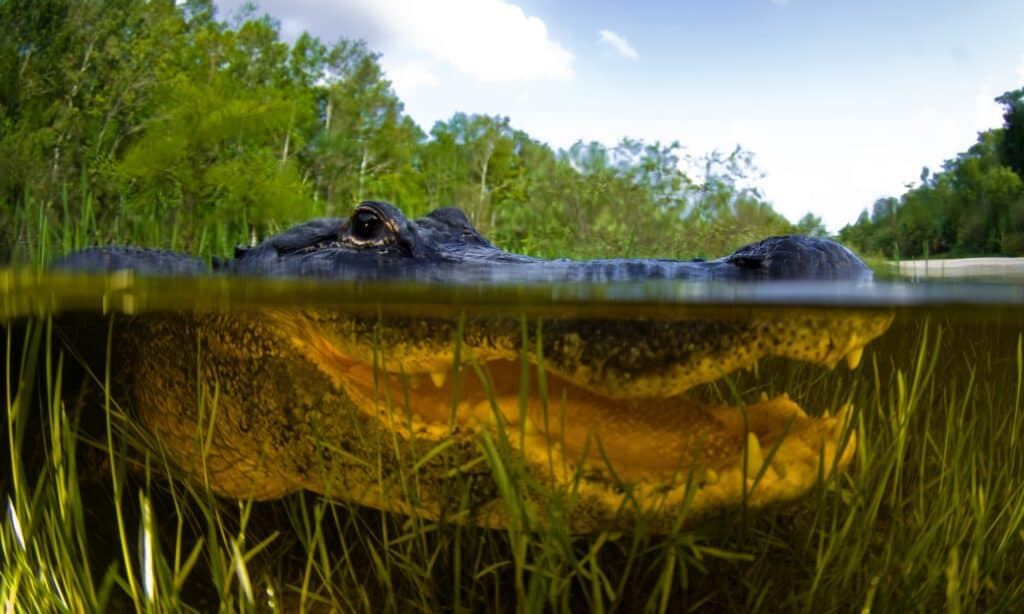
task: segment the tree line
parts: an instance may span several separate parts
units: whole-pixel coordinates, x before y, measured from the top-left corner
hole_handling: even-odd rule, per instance
[[[776,212],[755,187],[760,176],[751,153],[743,149],[694,155],[679,144],[626,139],[614,146],[582,141],[558,151],[514,127],[508,117],[458,113],[425,131],[408,116],[381,69],[378,56],[362,42],[342,39],[330,45],[306,33],[289,43],[282,41],[278,22],[251,10],[227,22],[218,18],[211,0],[10,0],[0,3],[0,176],[0,256],[4,261],[95,244],[127,242],[223,255],[239,242],[259,239],[290,224],[320,215],[346,215],[360,199],[388,199],[414,217],[440,206],[461,206],[481,231],[505,249],[543,256],[714,257],[764,235],[788,232],[826,233],[819,217],[809,214],[794,225]]]
[[[1024,88],[1004,93],[995,100],[1004,106],[1004,126],[979,133],[977,142],[966,151],[944,163],[941,171],[932,173],[927,167],[922,170],[919,184],[898,197],[879,198],[870,210],[865,210],[854,224],[848,225],[839,232],[841,240],[866,252],[879,253],[892,258],[916,258],[938,256],[997,255],[1024,256],[1024,112]]]

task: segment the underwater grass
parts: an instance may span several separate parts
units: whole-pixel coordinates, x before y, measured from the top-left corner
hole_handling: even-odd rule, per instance
[[[70,383],[78,361],[54,340],[52,322],[37,319],[5,330],[5,470],[1,476],[4,516],[0,532],[0,603],[6,611],[564,611],[951,611],[1019,611],[1024,605],[1024,425],[1021,403],[1024,361],[1020,315],[1006,314],[971,320],[904,311],[888,333],[868,346],[860,370],[848,374],[774,360],[700,391],[723,401],[787,392],[811,408],[836,408],[852,402],[858,438],[855,463],[795,505],[761,512],[740,510],[695,527],[677,527],[666,535],[653,534],[641,519],[635,531],[572,535],[567,531],[565,503],[551,498],[541,520],[522,492],[535,487],[504,451],[520,432],[502,430],[484,437],[466,465],[491,474],[512,521],[502,530],[386,513],[307,493],[270,503],[227,501],[192,483],[173,479],[176,471],[108,394],[87,400]],[[401,489],[410,500],[417,500],[417,466],[448,453],[444,443],[408,459],[408,449],[395,440],[384,442],[402,461]],[[403,399],[385,398],[395,420],[408,420],[408,390]],[[205,415],[216,416],[217,394],[200,400]],[[83,375],[101,385],[111,372]],[[472,361],[452,369],[480,370]],[[532,371],[523,363],[523,390]]]

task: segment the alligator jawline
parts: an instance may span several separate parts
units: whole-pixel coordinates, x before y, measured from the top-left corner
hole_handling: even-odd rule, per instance
[[[522,395],[524,376],[522,364],[506,360],[494,360],[481,364],[479,370],[464,364],[453,377],[442,374],[408,374],[384,362],[375,374],[373,366],[348,357],[322,337],[313,354],[321,370],[366,414],[378,416],[386,427],[408,437],[440,441],[458,430],[505,429],[508,439],[535,473],[542,470],[556,487],[569,485],[599,499],[613,509],[622,503],[624,491],[646,508],[673,505],[690,498],[690,512],[700,514],[744,502],[755,507],[799,498],[823,477],[851,462],[856,438],[846,423],[847,409],[819,418],[811,417],[785,395],[739,408],[703,404],[683,396],[658,399],[615,399],[596,394],[531,364],[527,373],[528,392]],[[538,393],[542,380],[547,394]]]

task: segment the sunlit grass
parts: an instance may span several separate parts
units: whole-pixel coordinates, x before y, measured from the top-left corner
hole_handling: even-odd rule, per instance
[[[57,199],[43,200],[27,195],[15,202],[0,202],[4,224],[0,229],[0,261],[6,266],[41,270],[56,258],[87,247],[117,244],[128,244],[185,251],[206,258],[231,253],[241,236],[251,240],[265,237],[246,236],[248,226],[243,219],[224,220],[219,218],[200,220],[183,217],[182,211],[154,201],[144,210],[127,210],[124,198],[118,198],[116,205],[99,206],[83,180],[79,186],[64,184]],[[265,233],[277,232],[291,224],[326,215],[323,202],[318,202],[299,219],[285,219],[266,223]]]
[[[110,369],[85,374],[99,394],[90,398],[70,383],[82,367],[54,337],[49,321],[32,321],[5,334],[3,520],[0,530],[0,602],[7,611],[474,611],[607,610],[665,612],[697,608],[715,611],[1018,611],[1024,604],[1024,428],[1021,400],[1024,366],[1019,321],[1011,317],[974,322],[906,311],[886,335],[869,346],[859,372],[830,371],[775,361],[699,392],[728,401],[786,391],[810,408],[835,408],[852,402],[858,438],[855,464],[794,506],[760,512],[740,510],[696,527],[679,525],[666,535],[653,533],[641,517],[634,530],[570,535],[565,499],[536,497],[537,486],[507,454],[519,431],[502,429],[481,438],[465,464],[490,474],[510,520],[502,530],[386,513],[306,493],[269,504],[219,499],[194,481],[180,481],[159,450],[105,391]],[[384,443],[401,462],[400,489],[413,502],[421,490],[418,467],[452,452],[443,444],[414,454],[396,439]],[[407,397],[385,399],[396,421],[407,418]],[[201,400],[206,415],[216,415],[216,395]],[[460,367],[482,378],[484,372],[470,361]],[[532,372],[524,362],[524,385]]]

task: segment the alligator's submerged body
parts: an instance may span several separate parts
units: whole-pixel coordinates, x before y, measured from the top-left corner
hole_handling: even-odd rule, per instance
[[[685,392],[774,355],[832,366],[844,360],[855,367],[865,344],[888,328],[890,314],[790,309],[727,315],[658,319],[526,318],[516,314],[445,317],[357,312],[340,305],[337,310],[267,310],[243,313],[156,313],[131,318],[119,325],[118,353],[124,374],[124,393],[142,423],[153,432],[174,462],[224,496],[270,499],[303,488],[386,509],[498,525],[507,521],[510,501],[509,480],[523,468],[514,498],[534,501],[521,509],[563,509],[574,531],[629,524],[640,513],[667,527],[685,507],[690,518],[743,502],[756,506],[798,498],[834,468],[850,462],[853,446],[842,412],[814,419],[785,396],[748,405],[744,411],[692,401]],[[292,229],[213,266],[226,274],[470,283],[520,281],[620,281],[665,278],[733,281],[870,279],[870,271],[856,256],[835,243],[801,237],[771,238],[709,263],[656,260],[545,261],[499,251],[478,234],[458,210],[441,210],[413,222],[385,203],[363,203],[349,219],[317,220]],[[97,248],[70,255],[59,267],[87,271],[131,270],[164,275],[209,274],[203,261],[175,253],[129,248]],[[568,505],[535,506],[553,497]]]

